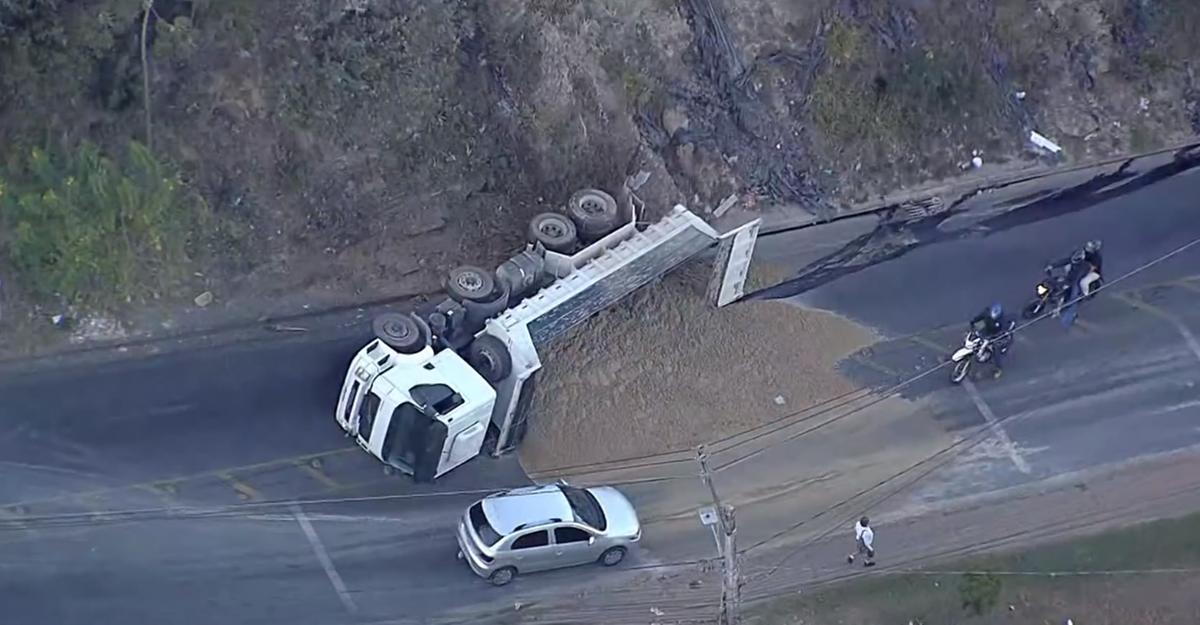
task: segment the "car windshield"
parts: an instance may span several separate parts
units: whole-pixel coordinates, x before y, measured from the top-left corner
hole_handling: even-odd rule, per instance
[[[483,510],[482,503],[476,503],[469,508],[469,517],[472,527],[483,543],[490,547],[500,540],[500,536],[490,524]]]
[[[560,486],[561,490],[566,497],[572,510],[582,522],[598,530],[602,531],[606,529],[606,521],[600,504],[591,493],[586,490],[567,486]]]

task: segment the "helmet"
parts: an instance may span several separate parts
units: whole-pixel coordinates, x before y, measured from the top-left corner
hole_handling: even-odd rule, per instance
[[[1101,241],[1097,239],[1098,240],[1088,240],[1084,247],[1085,252],[1092,253],[1098,252],[1101,248]]]
[[[1072,263],[1079,263],[1083,262],[1085,258],[1085,254],[1084,250],[1077,250],[1072,253],[1071,260]]]
[[[859,521],[859,524],[864,527],[867,527],[869,524],[869,518],[866,516],[862,516]]]
[[[1001,303],[993,303],[989,308],[988,313],[990,317],[994,320],[999,320],[1003,313],[1003,309]]]

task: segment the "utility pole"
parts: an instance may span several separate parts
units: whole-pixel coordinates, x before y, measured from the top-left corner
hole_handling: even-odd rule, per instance
[[[721,554],[723,559],[722,580],[719,625],[740,625],[740,575],[735,538],[736,526],[733,506],[722,503],[713,481],[704,450],[702,446],[697,448],[697,459],[701,469],[701,478],[709,490],[717,515],[718,526],[722,535]]]

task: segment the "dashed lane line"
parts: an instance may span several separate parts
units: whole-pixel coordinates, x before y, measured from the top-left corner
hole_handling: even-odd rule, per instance
[[[962,386],[978,411],[984,418],[993,434],[999,442],[1002,448],[1009,457],[1018,471],[1024,474],[1031,474],[1031,468],[1021,453],[1018,447],[1011,439],[992,410],[971,380],[963,380]],[[945,352],[945,348],[925,337],[918,335],[909,337],[914,341],[936,351]]]
[[[340,600],[349,613],[357,614],[358,608],[339,573],[336,569],[327,551],[308,518],[299,505],[291,504],[291,508],[294,517],[300,526],[314,552],[316,557],[324,570]]]
[[[251,500],[257,500],[262,499],[262,494],[249,484],[233,475],[228,473],[220,474],[220,477],[230,484],[242,499]]]
[[[209,477],[222,477],[227,474],[242,473],[262,469],[285,466],[289,463],[331,457],[345,453],[358,451],[359,447],[352,447],[342,447],[321,452],[281,458],[254,464],[214,469],[164,480],[162,479],[103,488],[90,491],[66,493],[49,497],[37,498],[0,504],[0,508],[12,511],[17,507],[71,500],[86,495],[102,495],[129,489],[140,489],[145,487],[158,488],[170,494],[177,492],[178,485]]]
[[[1115,296],[1135,308],[1151,314],[1167,321],[1175,326],[1192,352],[1200,359],[1200,341],[1182,319],[1177,315],[1160,307],[1150,304],[1138,298],[1123,294]]]
[[[990,407],[984,399],[972,381],[968,379],[963,381],[962,385],[980,413],[986,421],[993,434],[999,441],[1002,448],[1012,461],[1018,471],[1027,475],[1031,473],[1030,467],[1017,446],[1011,439]]]
[[[303,472],[316,481],[331,489],[339,489],[343,486],[319,468],[312,466],[311,462],[305,462],[297,461],[292,463]]]
[[[1189,279],[1183,279],[1172,285],[1177,286],[1182,288],[1196,293],[1200,293],[1200,283],[1193,282],[1194,278]]]

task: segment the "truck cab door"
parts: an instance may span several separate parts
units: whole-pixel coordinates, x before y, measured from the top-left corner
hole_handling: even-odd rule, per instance
[[[467,425],[448,438],[440,460],[437,473],[440,475],[478,455],[482,446],[487,430],[487,424],[476,421]]]

